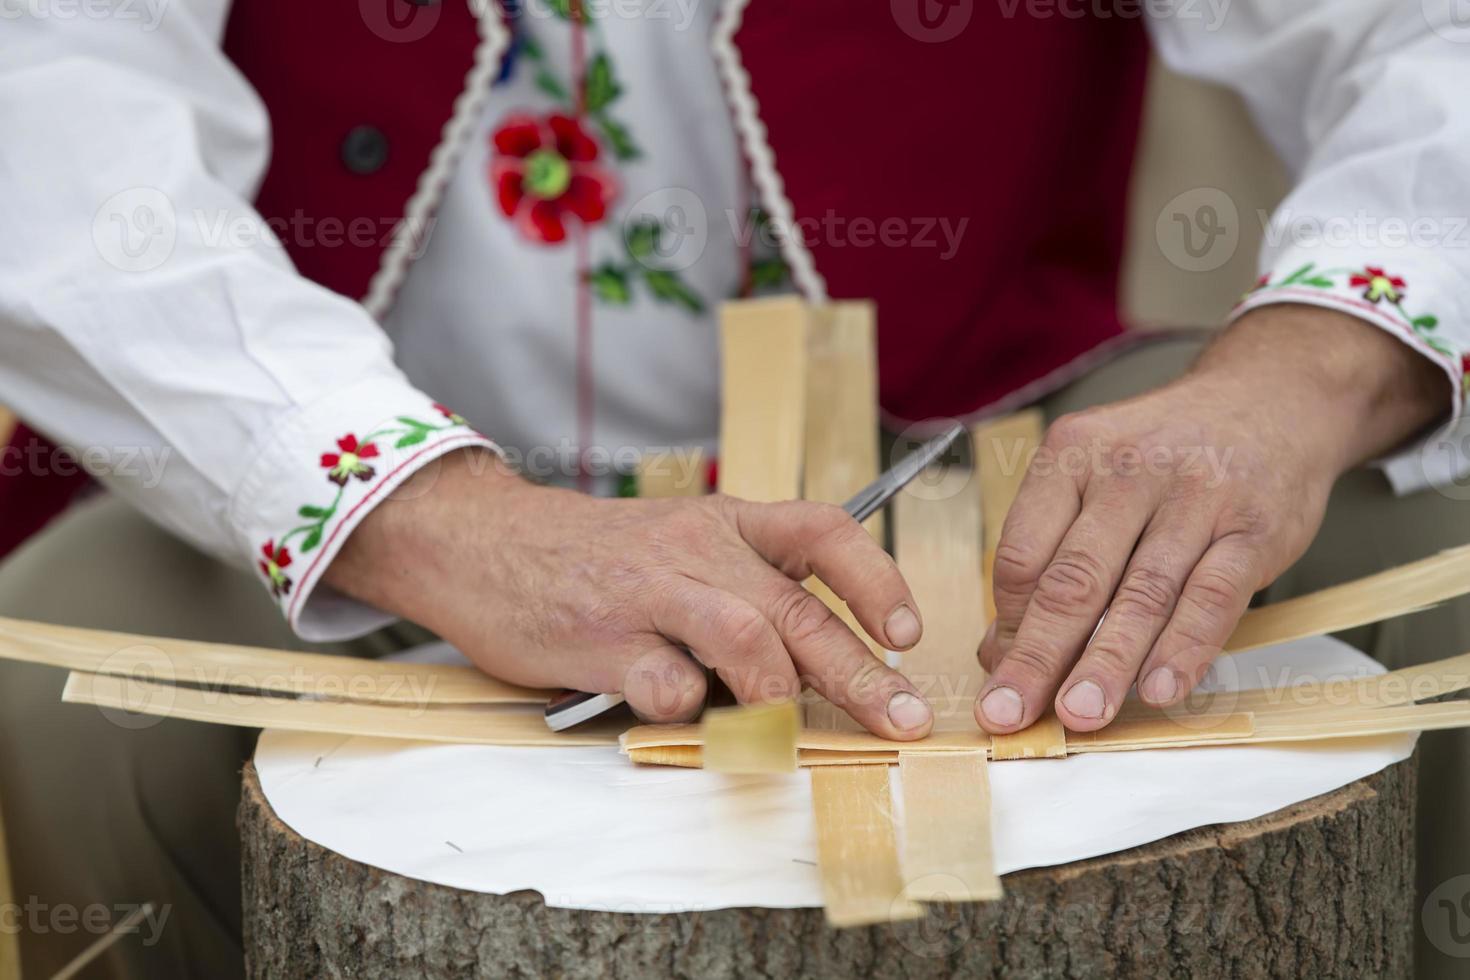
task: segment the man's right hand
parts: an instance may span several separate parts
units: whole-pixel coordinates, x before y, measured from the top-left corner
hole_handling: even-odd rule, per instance
[[[640,500],[599,498],[524,482],[482,450],[461,450],[420,471],[358,526],[325,575],[327,583],[346,594],[417,622],[449,641],[487,673],[517,684],[623,694],[639,717],[660,723],[693,719],[705,701],[706,676],[682,648],[716,672],[742,703],[791,699],[807,683],[877,735],[906,741],[929,734],[933,714],[911,683],[876,657],[854,633],[800,582],[814,573],[848,604],[863,628],[887,649],[904,650],[918,642],[922,628],[913,598],[893,560],[840,507],[806,502],[759,504],[722,496]]]

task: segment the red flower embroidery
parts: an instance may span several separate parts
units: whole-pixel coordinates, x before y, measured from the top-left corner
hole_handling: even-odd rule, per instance
[[[1353,287],[1365,287],[1364,299],[1375,304],[1385,297],[1391,302],[1400,302],[1406,283],[1402,278],[1388,275],[1382,268],[1368,266],[1361,272],[1352,274],[1348,284]]]
[[[328,469],[328,479],[340,486],[344,486],[350,478],[355,477],[364,481],[369,480],[374,475],[375,469],[362,461],[378,456],[378,447],[373,443],[359,444],[355,436],[349,433],[336,442],[341,453],[325,453],[321,455],[320,462],[322,467]]]
[[[283,570],[291,565],[292,558],[288,549],[284,546],[277,548],[273,539],[267,541],[261,548],[263,559],[259,561],[259,568],[269,582],[273,596],[279,597],[288,594],[293,581],[284,574]]]
[[[466,419],[442,403],[434,402],[433,406],[438,412],[455,425],[468,425]]]
[[[608,205],[619,191],[615,175],[596,163],[600,149],[575,118],[554,113],[543,120],[527,115],[513,115],[492,135],[495,154],[489,173],[501,208],[526,238],[547,243],[561,243],[567,236],[566,219],[570,215],[588,226],[604,219]]]

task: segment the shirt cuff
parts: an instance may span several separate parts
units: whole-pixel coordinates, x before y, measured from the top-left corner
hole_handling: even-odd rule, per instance
[[[1307,248],[1286,250],[1230,313],[1230,321],[1255,308],[1274,303],[1292,303],[1319,306],[1353,315],[1386,331],[1441,367],[1450,381],[1451,399],[1444,422],[1429,435],[1374,463],[1383,470],[1399,496],[1431,486],[1447,486],[1470,474],[1470,462],[1452,436],[1464,423],[1467,350],[1460,332],[1470,324],[1458,276],[1425,253],[1345,256],[1334,248],[1330,262],[1322,261]]]
[[[475,445],[499,452],[490,440],[471,429],[464,419],[394,376],[359,382],[306,406],[275,431],[230,502],[229,521],[264,587],[270,592],[296,634],[305,640],[319,642],[356,638],[393,622],[398,618],[319,584],[323,574],[356,526],[398,486],[423,466],[453,450]]]

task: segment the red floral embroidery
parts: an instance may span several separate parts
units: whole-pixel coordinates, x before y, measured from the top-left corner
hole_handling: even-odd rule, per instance
[[[599,146],[577,120],[559,113],[540,119],[527,115],[512,115],[492,136],[495,155],[489,172],[502,210],[526,238],[545,243],[558,243],[566,240],[568,216],[590,225],[603,221],[609,204],[618,192],[617,178],[598,164]]]
[[[259,568],[269,583],[273,596],[278,597],[289,594],[292,583],[291,579],[285,575],[283,570],[291,565],[292,559],[289,549],[284,546],[277,547],[274,539],[266,541],[261,550],[263,557],[259,562]]]
[[[371,442],[360,445],[354,434],[348,434],[336,441],[341,453],[325,453],[321,455],[320,462],[322,467],[328,469],[328,479],[339,486],[344,486],[350,478],[355,477],[364,481],[371,479],[375,472],[374,468],[366,464],[363,460],[377,457],[379,453],[378,447]]]
[[[434,402],[432,407],[448,420],[456,425],[464,425],[468,424],[465,418],[454,411],[442,403]]]
[[[1351,276],[1348,283],[1352,287],[1365,287],[1363,299],[1376,304],[1383,298],[1395,303],[1401,301],[1407,283],[1401,277],[1387,275],[1382,268],[1369,266]]]

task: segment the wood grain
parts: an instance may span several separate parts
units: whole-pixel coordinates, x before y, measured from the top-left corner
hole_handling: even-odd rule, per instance
[[[834,927],[849,927],[916,918],[923,914],[920,906],[904,897],[892,813],[887,765],[815,768],[811,774],[819,867],[827,922]]]
[[[1225,645],[1225,652],[1232,653],[1309,636],[1321,635],[1381,621],[1420,610],[1470,592],[1470,545],[1444,551],[1435,556],[1329,588],[1248,611]]]
[[[708,463],[705,452],[697,447],[675,451],[664,451],[645,454],[640,458],[635,476],[638,496],[642,498],[661,498],[703,496],[707,491],[706,478]]]
[[[703,767],[714,771],[738,774],[794,772],[798,764],[797,738],[801,723],[799,707],[794,701],[772,704],[759,704],[707,709],[701,719],[702,739],[701,763]]]
[[[948,902],[995,900],[1002,896],[1001,881],[995,872],[991,831],[991,803],[986,756],[982,750],[947,754],[899,751],[899,764],[903,802],[903,858],[904,896],[915,901]]]
[[[803,453],[803,499],[840,505],[877,477],[879,470],[875,309],[871,302],[839,302],[811,308],[808,345],[806,426]],[[860,728],[845,711],[814,693],[804,707],[804,722],[809,727],[833,730],[856,730]],[[882,648],[864,631],[844,601],[814,576],[805,583],[877,656],[883,656]],[[882,511],[870,517],[864,526],[880,542],[884,536]]]
[[[544,704],[552,692],[522,688],[496,680],[469,666],[406,664],[323,654],[303,653],[86,629],[0,618],[0,657],[79,671],[215,687],[230,687],[282,694],[306,695],[337,700],[411,705]]]
[[[719,483],[720,492],[745,499],[764,502],[800,499],[802,452],[806,421],[807,347],[811,309],[797,297],[782,297],[726,303],[721,308],[722,382]]]
[[[235,726],[469,744],[540,746],[614,745],[624,726],[611,721],[593,721],[566,732],[552,732],[545,724],[541,705],[478,705],[409,707],[399,704],[374,704],[270,697],[236,691],[207,690],[108,675],[72,672],[63,691],[62,701],[149,715]]]
[[[979,483],[969,471],[958,471],[958,478],[941,476],[937,468],[915,480],[919,488],[902,491],[893,502],[895,560],[913,592],[925,626],[920,644],[903,654],[900,668],[935,710],[935,731],[973,730],[976,726],[972,705],[985,677],[977,659],[978,644],[988,624],[983,606],[981,501]]]

